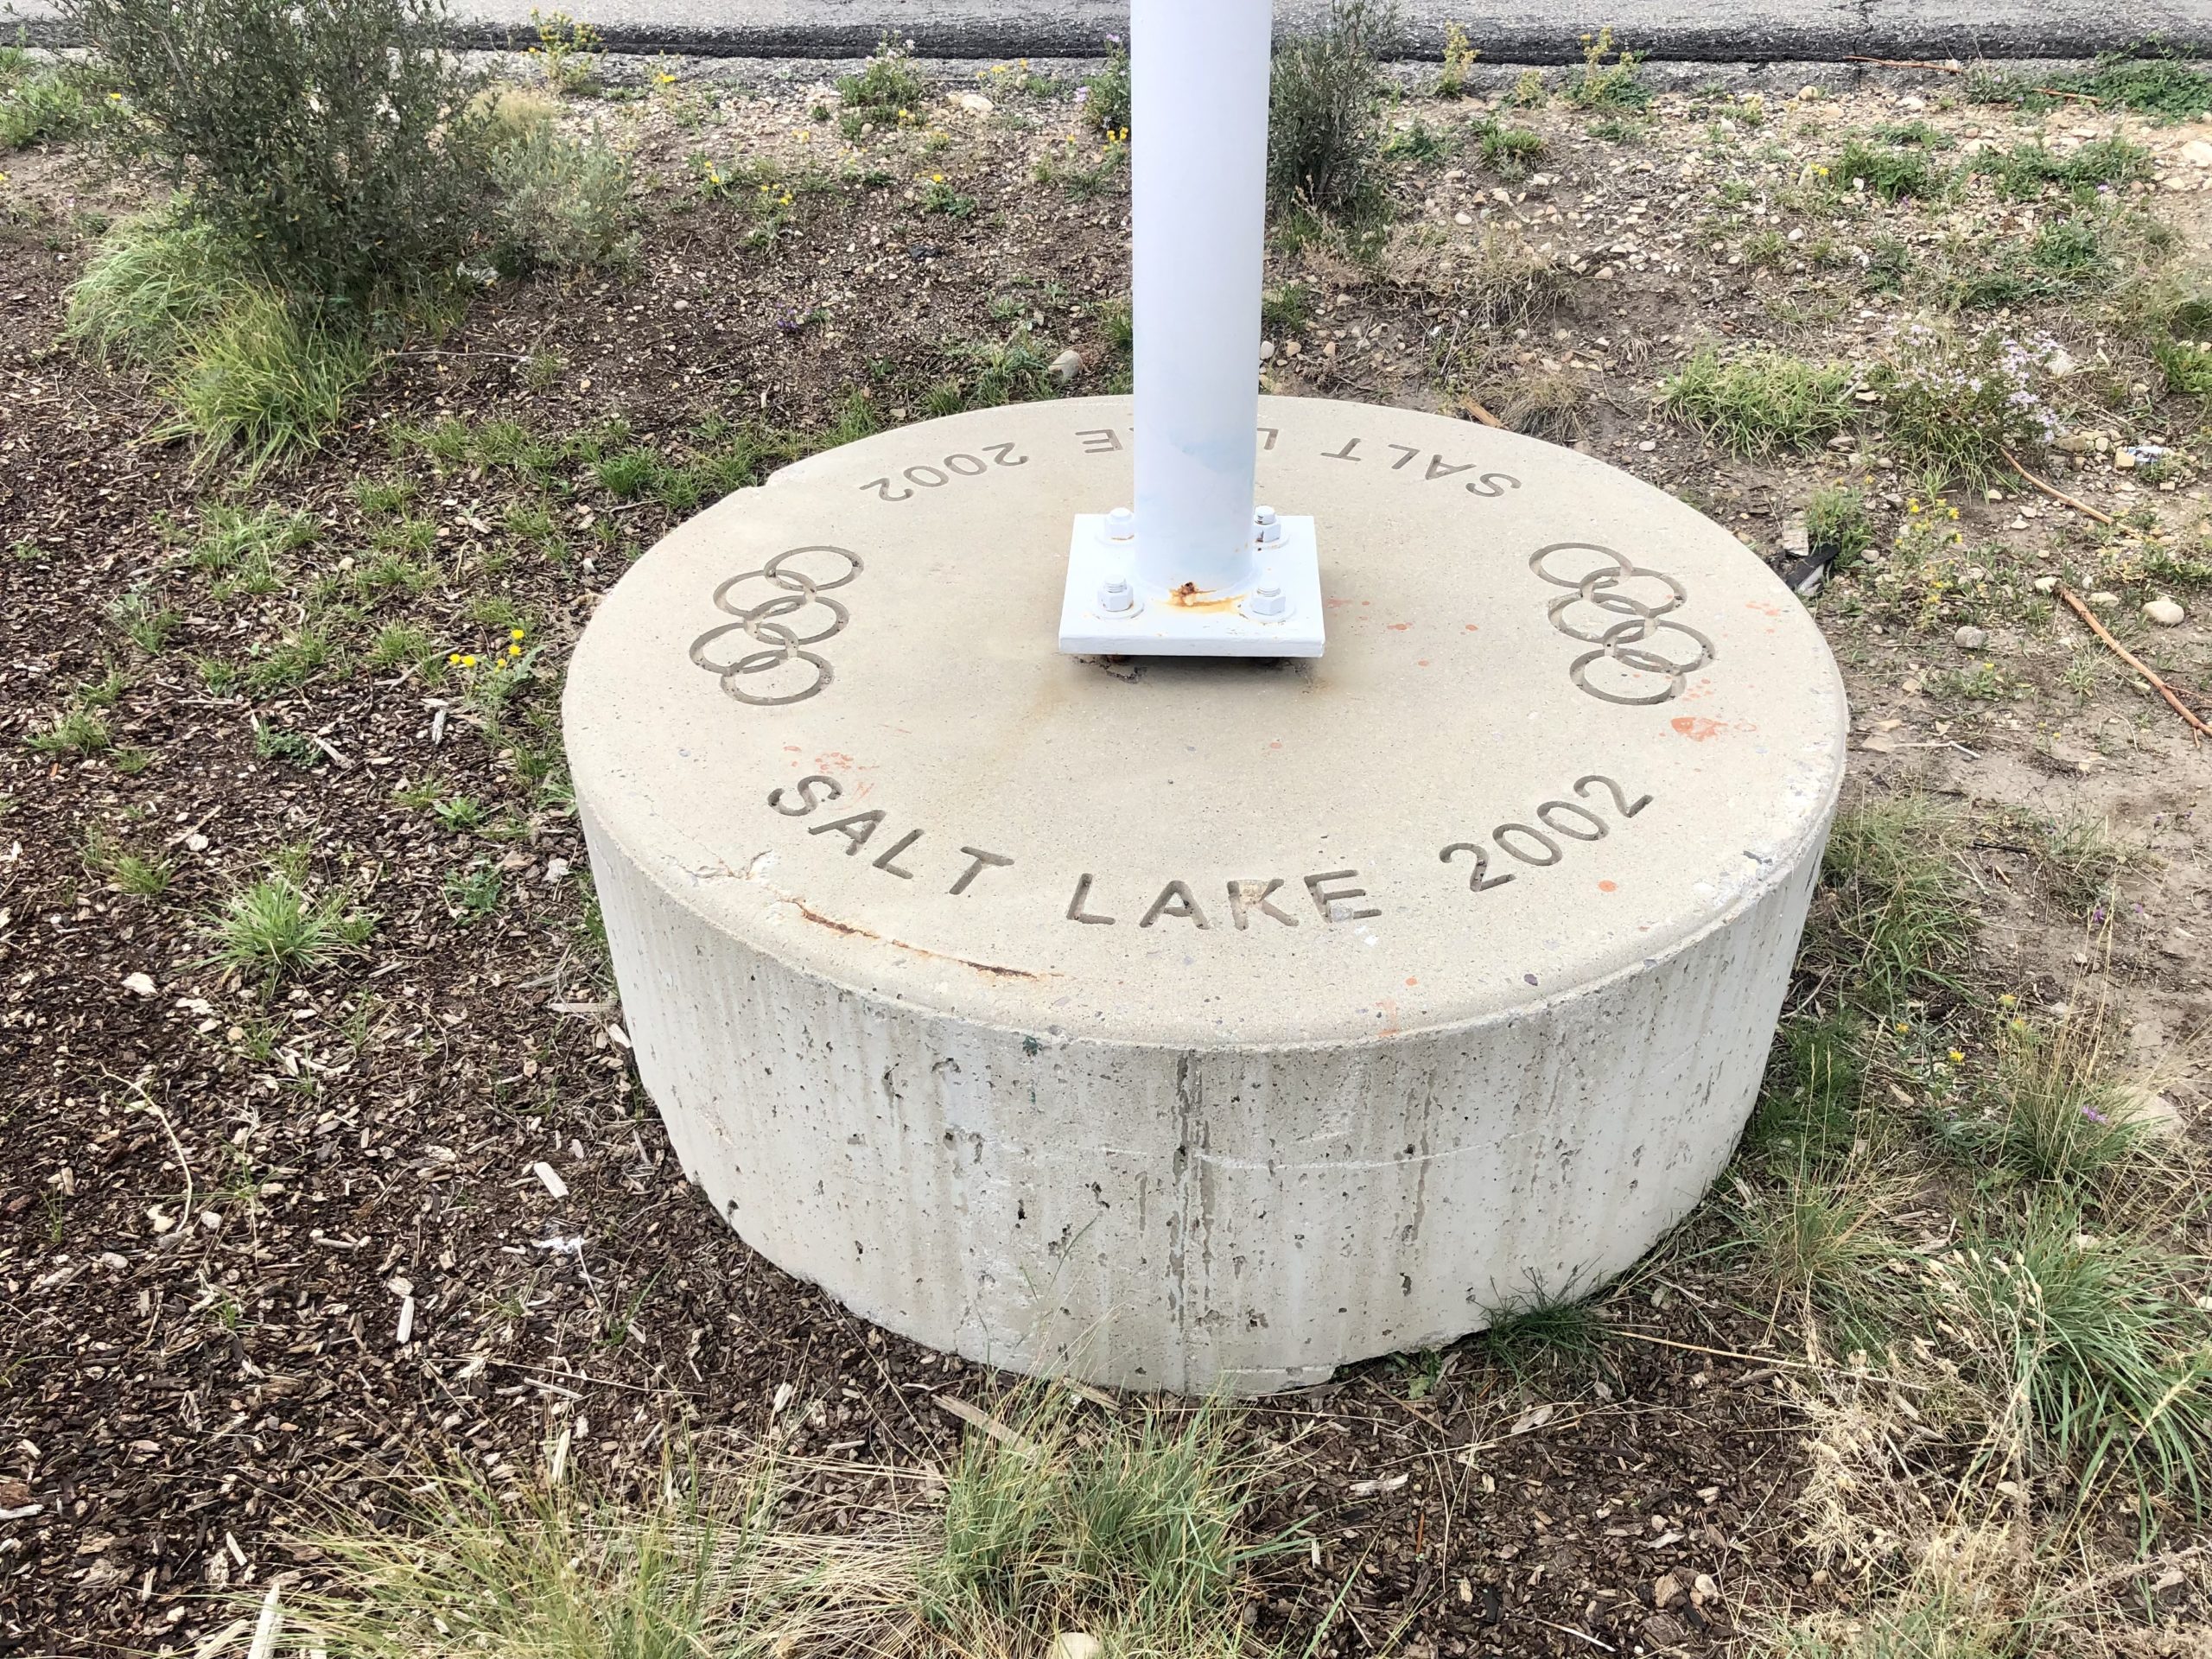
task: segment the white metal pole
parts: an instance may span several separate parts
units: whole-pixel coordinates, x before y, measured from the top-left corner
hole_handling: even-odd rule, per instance
[[[1131,40],[1134,224],[1135,476],[1138,578],[1148,589],[1222,594],[1241,591],[1251,578],[1272,7],[1269,0],[1133,0]]]

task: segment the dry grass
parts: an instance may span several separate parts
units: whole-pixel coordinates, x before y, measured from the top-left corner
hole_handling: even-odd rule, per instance
[[[696,1655],[873,1655],[886,1659],[1030,1659],[1058,1632],[1096,1636],[1110,1654],[1205,1656],[1274,1653],[1243,1624],[1251,1562],[1270,1551],[1243,1527],[1257,1476],[1230,1415],[1210,1407],[1100,1416],[1050,1385],[1031,1385],[1000,1405],[995,1433],[973,1433],[947,1474],[850,1530],[830,1535],[790,1526],[781,1517],[792,1490],[770,1447],[753,1447],[714,1470],[665,1468],[652,1491],[626,1502],[594,1491],[557,1447],[541,1478],[526,1484],[460,1471],[423,1480],[403,1495],[401,1526],[375,1530],[347,1516],[308,1541],[329,1573],[319,1589],[286,1596],[282,1618],[291,1639],[338,1659],[677,1659]]]

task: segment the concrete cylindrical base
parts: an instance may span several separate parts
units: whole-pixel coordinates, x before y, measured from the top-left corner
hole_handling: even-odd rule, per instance
[[[981,1360],[1134,1387],[1253,1392],[1319,1380],[1346,1360],[1436,1344],[1482,1326],[1497,1308],[1585,1290],[1627,1266],[1692,1205],[1726,1160],[1752,1103],[1841,775],[1845,708],[1832,661],[1802,607],[1731,537],[1671,499],[1580,455],[1435,416],[1306,400],[1262,404],[1262,493],[1317,519],[1329,609],[1327,655],[1305,664],[1070,660],[1053,649],[1068,516],[1127,496],[1128,403],[1099,398],[959,416],[817,456],[698,517],[649,554],[603,603],[572,666],[566,706],[572,765],[638,1064],[686,1168],[734,1226],[773,1261],[893,1329]]]

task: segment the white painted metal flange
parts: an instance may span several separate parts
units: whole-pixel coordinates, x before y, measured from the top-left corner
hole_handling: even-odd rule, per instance
[[[1672,498],[1576,453],[1435,416],[1273,397],[1261,408],[1261,493],[1319,525],[1329,652],[1318,661],[1086,660],[1056,650],[1071,517],[1128,494],[1128,401],[1094,398],[989,410],[899,430],[810,459],[693,518],[647,555],[601,605],[571,666],[564,708],[573,772],[639,1066],[687,1170],[733,1224],[770,1258],[889,1327],[978,1359],[1130,1386],[1256,1391],[1319,1379],[1345,1361],[1447,1341],[1517,1299],[1592,1285],[1626,1267],[1689,1208],[1725,1162],[1752,1103],[1842,773],[1846,707],[1830,654],[1802,605],[1734,538]]]

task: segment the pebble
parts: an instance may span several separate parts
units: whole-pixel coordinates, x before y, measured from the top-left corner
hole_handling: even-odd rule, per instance
[[[1085,1632],[1064,1632],[1056,1637],[1048,1652],[1048,1659],[1102,1659],[1105,1647],[1100,1638]]]
[[[142,971],[130,973],[122,980],[124,988],[140,997],[150,997],[156,994],[156,983],[147,975]]]
[[[1987,645],[1988,634],[1985,629],[1970,625],[1959,627],[1955,633],[1955,643],[1962,649],[1970,652],[1979,652]]]
[[[2047,595],[2053,594],[2059,584],[2059,579],[2054,575],[2043,575],[2034,579],[2032,587],[2037,594]]]
[[[2119,596],[2107,591],[2101,590],[2090,593],[2088,601],[2092,607],[2102,609],[2111,609],[2118,607],[2120,602]]]
[[[2157,626],[2170,627],[2180,625],[2186,619],[2186,613],[2182,606],[2170,598],[2162,596],[2147,601],[2142,607],[2144,615]]]
[[[1071,348],[1062,351],[1051,363],[1048,372],[1064,385],[1072,384],[1082,373],[1085,366],[1084,359],[1078,353]]]
[[[2183,144],[2180,153],[2183,159],[2200,167],[2212,168],[2212,142],[2199,138]]]
[[[993,111],[994,106],[991,100],[981,93],[968,91],[958,95],[956,100],[957,106],[966,112],[980,115],[988,115]]]

